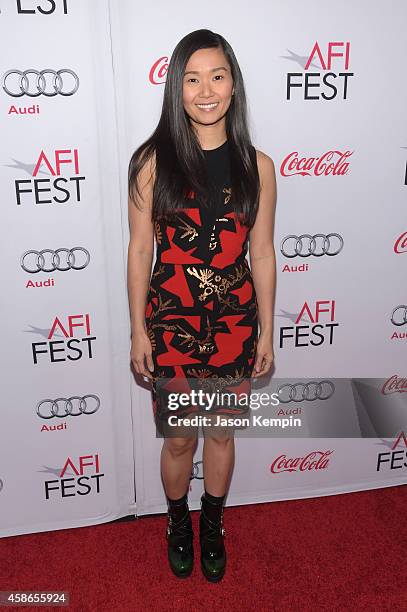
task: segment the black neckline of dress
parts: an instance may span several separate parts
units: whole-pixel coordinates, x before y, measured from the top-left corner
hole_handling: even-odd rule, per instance
[[[217,147],[213,149],[202,149],[205,154],[213,153],[218,151],[220,150],[228,144],[228,140],[226,140],[223,144],[218,147]]]

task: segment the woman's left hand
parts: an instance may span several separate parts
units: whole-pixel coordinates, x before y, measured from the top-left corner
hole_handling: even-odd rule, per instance
[[[272,335],[268,333],[260,333],[258,340],[256,352],[256,356],[253,370],[252,375],[252,379],[261,376],[267,373],[270,369],[272,365],[274,360],[274,356],[272,342]]]

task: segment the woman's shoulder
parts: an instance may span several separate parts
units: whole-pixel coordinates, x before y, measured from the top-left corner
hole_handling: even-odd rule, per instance
[[[274,163],[272,158],[261,150],[255,149],[256,153],[257,162],[259,170],[260,172],[260,168],[267,171],[267,169],[274,169]]]
[[[276,181],[275,168],[273,160],[269,155],[260,150],[255,149],[256,153],[258,171],[261,187],[268,184],[273,185]]]
[[[154,150],[149,150],[145,147],[139,147],[133,154],[129,164],[128,179],[128,187],[130,198],[135,201],[143,192],[145,197],[148,199],[153,192],[156,176],[156,156]]]
[[[145,181],[154,183],[156,176],[156,153],[154,149],[147,152],[143,150],[144,155],[140,155],[139,169],[139,173],[140,179]]]

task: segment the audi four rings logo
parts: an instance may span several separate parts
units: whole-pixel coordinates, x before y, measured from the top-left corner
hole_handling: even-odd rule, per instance
[[[193,462],[193,466],[191,474],[190,480],[195,479],[203,479],[204,477],[205,476],[201,475],[200,476],[203,463],[202,461],[197,461],[199,462]]]
[[[82,247],[75,247],[70,249],[66,248],[61,248],[54,250],[48,249],[44,249],[40,251],[32,250],[26,251],[21,258],[20,266],[27,272],[33,274],[41,271],[46,272],[54,272],[55,270],[66,271],[71,269],[78,270],[84,269],[90,263],[90,255],[89,251]]]
[[[280,250],[285,257],[292,258],[297,256],[304,257],[308,257],[311,255],[318,257],[325,255],[333,256],[338,254],[342,250],[344,243],[343,239],[338,233],[330,233],[328,234],[316,234],[312,235],[308,234],[303,234],[299,236],[295,235],[290,235],[284,238],[281,244]],[[318,242],[320,246],[316,245],[319,238]]]
[[[312,381],[308,383],[285,384],[279,387],[277,391],[279,395],[281,403],[298,402],[304,401],[327,400],[332,396],[335,390],[335,385],[330,381],[324,380],[320,382]]]
[[[50,399],[45,399],[39,402],[36,408],[37,415],[43,419],[50,419],[54,417],[63,418],[70,416],[79,416],[83,414],[93,414],[100,408],[100,399],[95,395],[89,394],[82,397],[78,396],[73,396],[69,398],[59,398],[54,400]]]
[[[391,320],[392,324],[398,326],[402,326],[406,324],[407,322],[407,306],[405,305],[399,305],[392,311]]]
[[[30,97],[36,97],[41,95],[52,97],[58,94],[64,96],[70,96],[76,93],[79,87],[79,79],[74,71],[65,68],[60,70],[46,69],[39,71],[32,69],[22,71],[14,69],[9,70],[3,75],[2,82],[3,89],[8,95],[16,98],[26,95]]]

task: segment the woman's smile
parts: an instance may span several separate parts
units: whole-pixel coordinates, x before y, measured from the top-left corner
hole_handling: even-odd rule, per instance
[[[214,109],[218,106],[219,102],[214,102],[216,103],[210,103],[196,104],[197,107],[205,112],[208,112]]]

